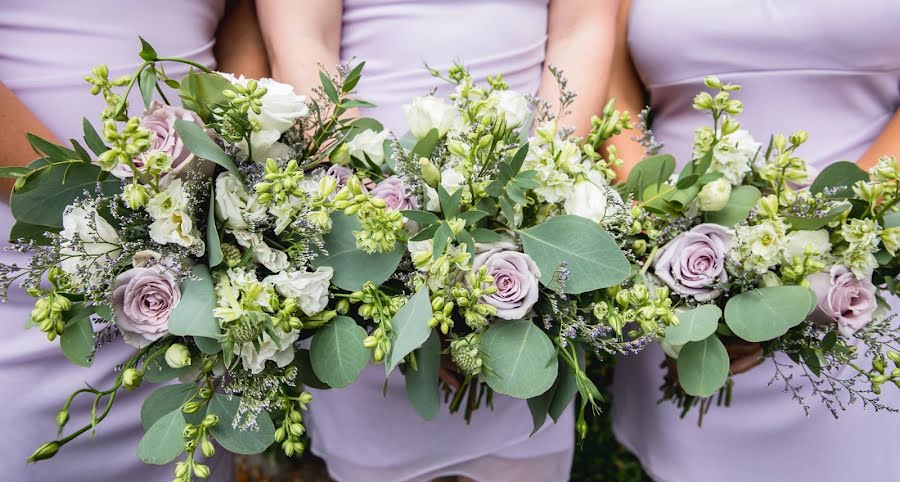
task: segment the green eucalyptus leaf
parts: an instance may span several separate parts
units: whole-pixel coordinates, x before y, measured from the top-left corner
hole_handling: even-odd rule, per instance
[[[38,136],[30,133],[26,133],[26,137],[34,151],[40,156],[44,156],[51,161],[61,162],[70,160],[81,159],[76,152],[63,146],[57,145]]]
[[[545,423],[549,412],[550,406],[552,402],[559,384],[559,379],[548,389],[540,395],[528,399],[527,402],[532,417],[533,427],[531,435],[535,435]]]
[[[718,211],[705,213],[705,218],[706,222],[713,223],[728,227],[732,227],[742,222],[749,214],[761,196],[761,192],[755,186],[743,185],[733,189],[728,202],[724,208]]]
[[[795,285],[779,286],[755,289],[732,297],[725,306],[725,320],[728,326],[738,337],[751,342],[764,342],[784,335],[787,331],[805,320],[810,310],[810,289]]]
[[[176,130],[185,146],[194,154],[200,158],[209,160],[223,167],[239,178],[243,179],[243,176],[232,158],[227,155],[209,136],[203,128],[195,123],[182,119],[177,119],[174,124]]]
[[[331,282],[339,288],[348,291],[356,291],[361,289],[364,283],[370,281],[378,285],[384,282],[393,274],[400,262],[405,252],[405,246],[399,243],[392,252],[369,254],[357,248],[356,241],[353,231],[361,229],[359,222],[353,217],[347,216],[340,212],[335,212],[331,214],[332,226],[332,231],[323,237],[326,254],[320,254],[311,262],[315,267],[330,266],[335,270]]]
[[[665,340],[672,345],[683,345],[692,341],[700,341],[715,333],[722,315],[721,309],[715,305],[707,304],[709,305],[701,305],[692,309],[675,311],[680,325],[667,327],[665,334]]]
[[[423,286],[405,303],[391,320],[392,330],[389,334],[391,342],[391,348],[385,361],[385,370],[387,375],[410,353],[421,346],[429,337],[433,330],[427,325],[433,315],[428,287]]]
[[[209,120],[212,108],[217,105],[226,103],[228,99],[222,94],[226,90],[233,90],[234,86],[229,80],[219,74],[202,72],[191,72],[183,78],[179,88],[179,93],[185,108],[195,112],[205,121]]]
[[[169,318],[169,333],[178,336],[198,336],[218,339],[221,335],[221,329],[218,322],[213,314],[213,310],[216,306],[216,297],[212,278],[207,265],[195,265],[191,270],[191,274],[181,282],[181,300],[172,311]]]
[[[75,139],[70,139],[70,143],[72,144],[73,148],[83,162],[84,163],[89,165],[93,163],[91,157],[81,144]]]
[[[681,386],[689,395],[704,397],[711,396],[724,386],[729,372],[729,358],[725,346],[714,333],[702,341],[692,341],[682,347],[677,362],[678,379]]]
[[[85,191],[94,192],[98,184],[103,195],[112,197],[121,191],[121,183],[119,179],[111,176],[98,183],[101,171],[97,166],[83,164],[81,160],[51,164],[44,160],[39,160],[31,163],[30,168],[43,167],[29,175],[21,188],[13,192],[10,203],[13,214],[17,221],[62,229],[62,215],[65,209],[77,199],[83,196]]]
[[[218,339],[209,337],[201,336],[193,336],[192,338],[196,345],[200,350],[203,353],[207,355],[213,355],[217,354],[222,351],[222,347]]]
[[[433,330],[423,345],[415,350],[416,369],[408,368],[405,373],[406,389],[407,397],[417,413],[425,420],[432,420],[438,413],[440,406],[440,399],[438,379],[440,364],[440,341],[437,332]]]
[[[321,390],[331,389],[329,385],[319,379],[314,370],[312,365],[310,353],[308,349],[297,349],[292,364],[298,368],[298,380],[301,385],[311,388]]]
[[[361,78],[361,74],[363,69],[365,65],[365,61],[362,61],[355,66],[348,73],[343,82],[342,87],[342,92],[347,93],[351,92],[356,86]]]
[[[564,263],[568,272],[568,279],[562,291],[571,294],[578,294],[612,286],[622,282],[631,274],[631,265],[618,247],[615,240],[595,222],[578,216],[563,215],[552,218],[520,233],[525,253],[533,259],[541,271],[540,283],[552,289],[558,288],[555,273]]]
[[[493,243],[501,241],[504,237],[502,235],[494,231],[484,228],[475,228],[471,234],[475,241],[479,243]]]
[[[430,158],[440,137],[438,129],[432,129],[427,132],[425,136],[418,140],[412,149],[411,153],[411,157],[416,160],[421,157]]]
[[[46,232],[57,233],[61,232],[61,228],[38,225],[17,221],[11,228],[9,237],[10,241],[16,241],[22,239],[32,241],[37,245],[42,246],[49,246],[51,243],[50,238],[46,237]]]
[[[183,452],[184,448],[183,432],[186,426],[186,422],[180,408],[168,413],[159,418],[144,434],[139,443],[136,455],[143,463],[157,465],[164,465],[172,462]]]
[[[659,186],[665,183],[675,171],[676,165],[675,158],[667,154],[662,154],[646,158],[638,163],[634,167],[630,172],[625,186],[627,191],[634,194],[638,200],[644,200],[644,194],[648,186],[655,185]]]
[[[852,198],[856,197],[852,190],[852,186],[858,181],[868,181],[870,176],[853,162],[843,161],[839,161],[831,164],[819,173],[810,187],[810,191],[814,194],[823,193],[828,189],[829,193],[828,197],[834,199],[839,199]]]
[[[72,308],[64,314],[65,330],[60,336],[60,347],[66,358],[76,365],[87,367],[91,366],[94,352],[94,333],[90,317],[94,312],[93,306],[79,302],[73,304]]]
[[[558,364],[556,352],[552,343],[547,335],[530,321],[531,320],[500,320],[491,324],[483,334],[481,346],[484,354],[485,366],[484,376],[487,383],[494,391],[516,398],[527,399],[543,394],[553,385],[557,378]]]
[[[367,335],[365,330],[348,317],[338,316],[317,331],[312,340],[310,347],[310,359],[312,367],[319,380],[334,388],[341,388],[355,382],[361,372],[367,365],[369,358],[369,351],[362,344]]]
[[[164,357],[157,357],[147,364],[145,370],[143,379],[147,382],[152,383],[159,383],[169,381],[175,379],[185,372],[186,372],[189,367],[185,367],[177,369],[171,367],[165,362]],[[149,428],[149,425],[145,424],[145,429]],[[145,400],[145,407],[147,402]]]
[[[191,383],[183,383],[175,385],[167,385],[159,388],[152,392],[144,401],[141,408],[141,422],[145,431],[149,430],[156,422],[167,414],[180,409],[185,402],[192,397],[196,390],[195,384]]]
[[[820,229],[829,223],[838,219],[846,211],[851,208],[851,203],[844,203],[833,208],[822,217],[813,217],[785,216],[785,221],[790,224],[793,230],[804,230],[811,231]]]
[[[210,190],[210,197],[207,221],[206,244],[209,266],[214,267],[218,266],[224,259],[224,255],[221,246],[220,236],[216,226],[215,213],[215,196],[214,189],[211,185]]]
[[[207,413],[218,415],[219,422],[210,429],[211,434],[220,445],[230,452],[245,455],[251,455],[261,453],[275,442],[274,437],[275,428],[269,415],[264,409],[256,415],[254,428],[242,428],[243,419],[246,415],[240,412],[241,397],[216,393],[210,400]],[[241,418],[235,422],[240,413]]]

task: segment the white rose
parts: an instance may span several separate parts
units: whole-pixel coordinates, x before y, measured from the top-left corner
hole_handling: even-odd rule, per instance
[[[386,130],[379,132],[370,129],[366,129],[355,136],[355,137],[346,143],[349,150],[349,154],[357,159],[364,160],[366,156],[377,166],[381,166],[384,162],[384,143],[390,135],[390,131]]]
[[[285,367],[293,361],[295,352],[293,343],[299,338],[299,331],[285,332],[279,328],[274,331],[279,335],[279,343],[275,343],[268,333],[262,333],[257,348],[252,342],[234,346],[234,353],[241,357],[242,365],[244,369],[249,371],[253,374],[259,374],[264,370],[266,362],[274,361],[278,367]],[[279,344],[284,349],[279,350]]]
[[[266,277],[263,281],[274,286],[277,292],[283,296],[297,298],[301,309],[306,315],[311,316],[323,311],[327,305],[330,281],[333,275],[333,269],[329,267],[319,267],[316,271],[312,272],[295,271],[283,272]]]
[[[242,230],[232,230],[231,233],[240,245],[251,250],[253,260],[273,272],[277,272],[282,271],[288,268],[290,264],[286,253],[271,247],[265,243],[261,234]]]
[[[804,258],[807,247],[811,247],[816,252],[819,257],[829,253],[832,245],[829,241],[829,235],[827,231],[823,229],[815,231],[795,231],[788,233],[785,239],[784,258],[785,262],[790,263],[794,257]]]
[[[67,273],[74,275],[82,268],[86,268],[93,265],[99,268],[106,263],[111,263],[121,254],[120,239],[117,232],[94,208],[74,207],[68,207],[63,214],[63,230],[59,233],[63,240],[60,250],[62,257],[60,267]]]
[[[529,116],[530,112],[528,101],[525,96],[518,92],[510,90],[504,90],[500,91],[495,91],[490,94],[489,98],[496,101],[495,107],[499,114],[504,114],[508,127],[513,128],[521,126]]]
[[[417,138],[421,139],[432,129],[437,129],[441,138],[451,129],[458,114],[454,106],[435,96],[430,95],[415,98],[411,104],[402,105],[402,110],[410,129]]]
[[[601,223],[622,212],[624,205],[619,194],[615,190],[608,186],[602,175],[593,171],[587,172],[587,178],[579,177],[574,186],[572,193],[565,198],[564,209],[567,214],[580,216]]]
[[[278,142],[282,134],[295,124],[297,119],[304,117],[308,114],[308,108],[305,102],[305,97],[295,94],[293,86],[278,82],[270,78],[263,78],[258,80],[259,86],[267,89],[261,100],[261,111],[258,115],[250,110],[249,118],[259,123],[261,129],[251,134],[251,143],[254,160],[264,160],[269,157],[278,158],[288,154],[287,147]],[[250,79],[243,77],[236,77],[230,74],[219,73],[231,82],[238,85],[246,86]],[[243,154],[247,156],[246,142],[242,142],[240,146]]]
[[[731,195],[732,187],[731,183],[723,177],[703,186],[698,195],[699,207],[702,211],[710,212],[719,211],[724,208],[727,204]]]
[[[264,219],[266,215],[266,209],[258,202],[256,197],[250,194],[242,182],[233,174],[229,172],[222,172],[216,180],[215,193],[215,209],[217,218],[223,222],[225,227],[229,229],[249,229],[251,225],[256,224]]]
[[[440,184],[449,194],[453,194],[467,182],[465,176],[453,168],[446,168],[441,173],[441,179]]]

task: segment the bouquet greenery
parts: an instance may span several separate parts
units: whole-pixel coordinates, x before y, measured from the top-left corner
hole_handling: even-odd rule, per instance
[[[718,391],[717,404],[730,402],[729,355],[725,346],[736,341],[761,343],[764,354],[775,359],[775,378],[807,409],[808,392],[817,395],[834,414],[856,400],[879,409],[887,408],[878,396],[884,383],[900,384],[900,333],[885,297],[898,294],[900,215],[895,209],[900,199],[900,177],[894,157],[884,157],[868,174],[849,161],[831,164],[812,180],[806,164],[797,154],[808,134],[774,135],[765,149],[735,119],[744,107],[732,94],[740,88],[709,76],[704,83],[715,92],[696,95],[693,108],[711,113],[713,127],[696,130],[693,160],[675,176],[676,162],[670,155],[654,155],[637,164],[622,189],[636,201],[633,213],[642,228],[632,236],[633,242],[652,246],[642,262],[647,281],[669,286],[680,324],[669,326],[659,342],[677,367],[677,376],[667,376],[663,397],[675,401],[687,411],[699,400],[701,418]],[[787,370],[792,363],[774,355],[782,353],[798,366],[800,377]],[[809,382],[809,391],[803,391],[803,380]],[[850,376],[840,369],[852,367]]]

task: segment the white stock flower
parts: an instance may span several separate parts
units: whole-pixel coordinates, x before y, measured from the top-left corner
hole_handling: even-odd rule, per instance
[[[311,316],[319,313],[324,310],[328,303],[329,285],[334,272],[331,267],[320,267],[315,271],[311,272],[297,271],[284,271],[274,275],[267,276],[263,281],[274,286],[275,290],[282,296],[296,298],[301,309],[306,315]]]
[[[250,249],[252,253],[252,259],[256,262],[262,265],[271,271],[276,272],[282,271],[288,268],[290,264],[287,255],[282,251],[270,247],[263,239],[262,234],[250,232],[245,230],[233,230],[231,231],[239,245]]]
[[[417,138],[421,139],[432,129],[437,129],[441,138],[450,130],[458,116],[458,111],[453,105],[436,96],[428,95],[413,99],[412,104],[402,105],[402,110],[410,129]]]
[[[253,374],[259,374],[264,370],[266,362],[273,361],[279,367],[285,367],[293,361],[295,354],[294,343],[299,337],[299,331],[284,332],[280,329],[275,329],[280,339],[277,344],[268,333],[263,332],[258,342],[258,348],[251,342],[234,346],[234,353],[241,357],[243,368]]]
[[[722,137],[714,149],[710,171],[723,173],[723,178],[733,185],[740,185],[745,175],[750,172],[752,160],[757,156],[761,148],[761,144],[755,141],[748,131],[742,129]],[[694,156],[699,157],[705,155],[703,151],[698,152],[696,146]]]
[[[261,162],[269,157],[276,158],[282,158],[289,154],[289,149],[278,141],[283,133],[293,126],[297,119],[304,117],[309,113],[304,96],[295,94],[293,86],[278,82],[270,78],[262,78],[258,80],[259,86],[267,89],[261,100],[261,112],[257,114],[251,111],[249,117],[259,123],[260,129],[251,134],[251,143],[253,159]],[[242,76],[238,77],[225,73],[219,73],[231,82],[238,85],[246,86],[249,80]],[[242,141],[239,145],[243,154],[248,155],[246,142]]]
[[[605,178],[599,172],[589,170],[585,177],[579,177],[574,186],[573,192],[565,198],[564,209],[567,214],[580,216],[600,223],[607,222],[624,210],[624,205],[619,194],[615,190],[608,186]]]
[[[102,269],[104,264],[110,263],[121,254],[120,239],[116,230],[92,207],[71,206],[64,211],[63,218],[63,230],[59,233],[63,240],[60,250],[61,259],[60,266],[66,273],[74,275],[81,269],[89,269],[92,265]]]
[[[390,135],[390,131],[386,130],[379,132],[370,129],[366,129],[355,136],[354,138],[347,142],[347,145],[350,155],[358,159],[363,160],[367,157],[377,166],[381,166],[384,162],[384,143]]]
[[[248,229],[264,219],[266,215],[266,208],[259,203],[255,195],[250,194],[239,178],[230,172],[223,172],[216,178],[215,193],[215,209],[217,218],[223,222],[225,227],[229,229]]]
[[[703,186],[698,195],[699,207],[702,211],[712,212],[719,211],[725,207],[729,200],[732,189],[731,183],[723,177],[716,180]]]
[[[808,246],[816,254],[815,258],[820,259],[829,253],[832,245],[829,241],[829,234],[827,230],[822,229],[814,231],[802,230],[789,232],[785,238],[784,257],[785,262],[790,263],[796,257],[802,260],[805,256]]]
[[[154,220],[149,227],[149,234],[152,240],[160,244],[174,244],[185,247],[195,247],[197,251],[202,251],[204,242],[188,211],[188,197],[181,179],[175,178],[165,186],[164,190],[152,197],[146,206],[146,210]]]
[[[767,219],[756,225],[744,226],[736,226],[735,231],[737,241],[731,253],[732,259],[751,271],[761,274],[765,273],[768,269],[782,261],[783,257],[786,226],[781,220],[773,220]]]
[[[221,324],[239,319],[249,311],[259,310],[272,311],[272,298],[271,287],[261,282],[257,278],[254,270],[248,270],[238,267],[234,267],[219,275],[215,287],[217,307],[213,309],[214,316],[219,320]]]

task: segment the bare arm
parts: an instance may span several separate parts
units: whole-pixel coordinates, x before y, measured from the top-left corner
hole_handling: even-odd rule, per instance
[[[628,111],[633,117],[643,109],[645,102],[644,87],[639,79],[631,59],[627,42],[628,28],[628,22],[631,0],[623,0],[617,19],[615,47],[611,71],[610,86],[610,97],[615,98],[617,109]],[[625,162],[618,170],[618,182],[624,181],[633,166],[639,162],[644,156],[644,149],[638,142],[632,139],[638,134],[633,130],[627,130],[608,141],[607,145],[616,145],[618,156]]]
[[[261,29],[269,55],[273,78],[291,84],[300,92],[309,92],[319,84],[318,76],[319,64],[332,71],[339,62],[343,7],[341,0],[256,0]]]
[[[577,135],[585,135],[590,131],[590,117],[600,112],[606,100],[615,31],[615,20],[619,0],[552,0],[550,4],[546,60],[538,95],[557,107],[559,92],[557,82],[546,66],[551,66],[562,69],[568,81],[568,88],[578,94],[569,115],[563,119],[563,124],[574,127]]]
[[[875,165],[881,156],[892,155],[900,158],[900,111],[898,111],[879,136],[858,161],[858,165],[863,169],[867,170]]]
[[[238,0],[228,9],[217,30],[214,51],[217,62],[217,70],[255,78],[271,76],[265,48],[257,19],[256,10],[253,0]]]
[[[10,90],[4,84],[0,83],[0,125],[5,126],[0,131],[0,166],[22,166],[26,165],[38,157],[32,149],[25,136],[26,133],[32,133],[54,143],[59,143],[57,139],[32,111]],[[0,184],[0,200],[7,203],[14,181],[9,179],[1,179]]]

